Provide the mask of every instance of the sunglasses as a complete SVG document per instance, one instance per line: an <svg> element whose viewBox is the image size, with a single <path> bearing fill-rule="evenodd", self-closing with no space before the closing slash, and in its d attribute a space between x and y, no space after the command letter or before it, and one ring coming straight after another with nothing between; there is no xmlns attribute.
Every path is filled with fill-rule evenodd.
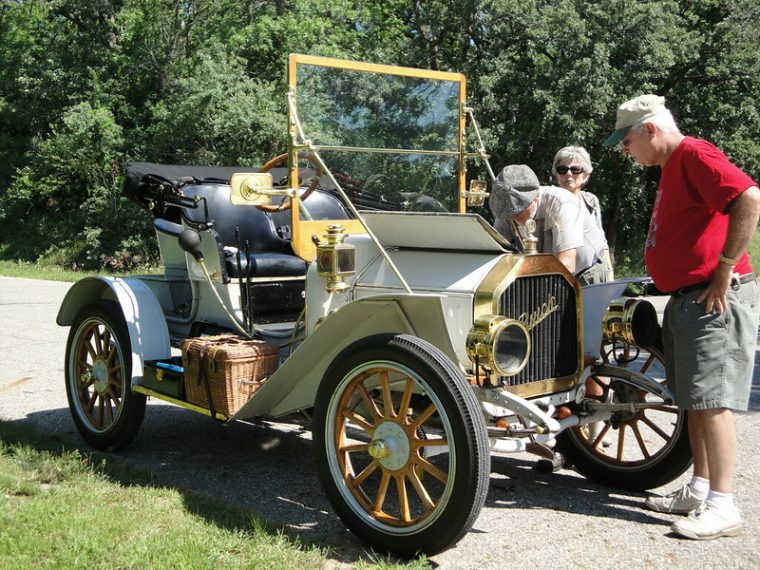
<svg viewBox="0 0 760 570"><path fill-rule="evenodd" d="M577 175L584 172L583 167L574 166L570 167L566 166L557 166L555 171L559 174L564 175L570 171L572 174Z"/></svg>

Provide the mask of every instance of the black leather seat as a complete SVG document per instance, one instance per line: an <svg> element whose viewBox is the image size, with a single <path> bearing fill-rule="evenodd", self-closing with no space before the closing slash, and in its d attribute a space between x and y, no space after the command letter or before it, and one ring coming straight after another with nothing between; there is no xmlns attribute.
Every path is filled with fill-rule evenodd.
<svg viewBox="0 0 760 570"><path fill-rule="evenodd" d="M235 278L247 276L249 266L251 277L300 276L306 273L307 263L293 253L290 242L291 230L291 211L268 213L251 206L232 205L229 200L230 186L222 184L187 185L181 190L186 197L198 196L201 200L196 209L184 208L182 216L192 225L213 221L213 227L218 237L221 258L228 277ZM325 192L315 191L304 203L313 219L346 219L350 216L337 198ZM238 268L237 253L233 248L240 248L240 268ZM236 237L236 227L239 231L239 243ZM248 242L248 256L244 254Z"/></svg>

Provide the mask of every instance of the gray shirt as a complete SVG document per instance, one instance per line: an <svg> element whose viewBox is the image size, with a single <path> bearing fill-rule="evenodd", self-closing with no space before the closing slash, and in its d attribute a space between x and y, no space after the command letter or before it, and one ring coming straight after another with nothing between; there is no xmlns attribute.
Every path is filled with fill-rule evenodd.
<svg viewBox="0 0 760 570"><path fill-rule="evenodd" d="M589 267L598 259L603 258L603 252L608 246L600 223L598 201L596 200L595 212L590 211L585 202L567 190L553 186L540 186L539 191L539 202L534 218L537 227L535 235L538 239L538 251L544 253L557 253L571 249L576 249L576 273ZM511 223L497 218L494 224L495 229L510 241L514 240ZM526 234L523 227L517 227L523 238ZM591 200L586 195L585 200Z"/></svg>

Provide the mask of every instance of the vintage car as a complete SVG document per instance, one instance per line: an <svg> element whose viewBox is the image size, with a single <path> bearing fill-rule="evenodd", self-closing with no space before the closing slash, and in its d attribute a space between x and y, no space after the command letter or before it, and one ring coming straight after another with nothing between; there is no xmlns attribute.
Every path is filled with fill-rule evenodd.
<svg viewBox="0 0 760 570"><path fill-rule="evenodd" d="M677 408L665 383L656 311L646 299L623 296L625 281L580 288L576 280L553 255L537 254L532 236L510 245L474 209L483 208L487 183L466 178L468 170L493 176L466 94L466 79L460 74L294 55L289 58L289 151L259 168L178 166L134 163L127 170L125 192L152 213L165 274L122 278L86 278L71 286L56 319L69 329L64 378L73 420L86 442L99 449L119 449L135 438L149 396L225 421L271 418L302 412L311 417L314 458L322 485L338 516L356 536L378 549L404 556L436 553L453 545L471 528L485 501L492 455L528 451L551 458L555 445L581 474L607 485L641 490L662 485L682 474L691 462L685 413ZM602 388L588 392L587 381Z"/></svg>

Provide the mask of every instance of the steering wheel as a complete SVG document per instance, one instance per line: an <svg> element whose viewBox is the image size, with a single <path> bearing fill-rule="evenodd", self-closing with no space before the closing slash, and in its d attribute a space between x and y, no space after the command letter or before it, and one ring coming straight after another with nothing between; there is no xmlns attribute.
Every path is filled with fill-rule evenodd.
<svg viewBox="0 0 760 570"><path fill-rule="evenodd" d="M300 200L306 200L317 187L319 185L323 170L313 155L306 153L298 153L298 159L304 159L313 167L315 173L311 181L306 189L300 197ZM277 212L286 210L292 208L292 199L286 198L279 205L267 204L257 205L256 207L261 210L267 212ZM289 155L287 153L276 156L263 165L259 170L260 173L264 173L282 164L287 162Z"/></svg>

